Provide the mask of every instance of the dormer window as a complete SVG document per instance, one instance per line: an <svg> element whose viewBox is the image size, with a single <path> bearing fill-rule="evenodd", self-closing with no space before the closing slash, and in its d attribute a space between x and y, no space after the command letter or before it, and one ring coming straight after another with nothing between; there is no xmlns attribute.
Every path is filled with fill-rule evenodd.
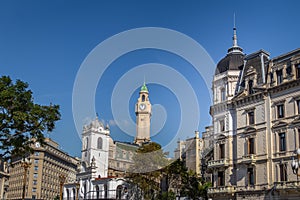
<svg viewBox="0 0 300 200"><path fill-rule="evenodd" d="M254 93L253 86L253 80L249 80L248 83L248 90L249 94L253 94Z"/></svg>
<svg viewBox="0 0 300 200"><path fill-rule="evenodd" d="M290 65L286 68L286 75L289 76L292 74L292 69Z"/></svg>
<svg viewBox="0 0 300 200"><path fill-rule="evenodd" d="M274 80L274 76L272 71L270 74L270 82L272 83Z"/></svg>
<svg viewBox="0 0 300 200"><path fill-rule="evenodd" d="M283 81L283 76L282 69L276 71L277 79L277 85L281 84Z"/></svg>
<svg viewBox="0 0 300 200"><path fill-rule="evenodd" d="M296 102L297 106L297 108L298 114L297 112L298 116L300 113L300 100L299 98Z"/></svg>
<svg viewBox="0 0 300 200"><path fill-rule="evenodd" d="M299 63L295 65L296 71L296 77L299 78L300 78L300 63Z"/></svg>

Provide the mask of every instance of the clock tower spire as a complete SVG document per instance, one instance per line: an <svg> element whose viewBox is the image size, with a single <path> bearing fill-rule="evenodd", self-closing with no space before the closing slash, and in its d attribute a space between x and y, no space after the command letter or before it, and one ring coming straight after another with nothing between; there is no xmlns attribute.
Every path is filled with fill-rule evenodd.
<svg viewBox="0 0 300 200"><path fill-rule="evenodd" d="M136 136L134 142L135 143L140 145L146 142L150 142L150 128L151 108L151 104L149 100L149 94L148 89L145 83L145 81L141 88L139 93L139 97L135 106L136 120Z"/></svg>

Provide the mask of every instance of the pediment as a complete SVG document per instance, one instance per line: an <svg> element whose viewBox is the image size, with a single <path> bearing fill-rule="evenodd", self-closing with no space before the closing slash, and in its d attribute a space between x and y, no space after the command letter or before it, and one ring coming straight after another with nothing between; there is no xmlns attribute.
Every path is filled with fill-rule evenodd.
<svg viewBox="0 0 300 200"><path fill-rule="evenodd" d="M278 128L280 128L288 125L289 124L284 121L278 121L280 122L276 122L272 127L273 129Z"/></svg>
<svg viewBox="0 0 300 200"><path fill-rule="evenodd" d="M256 131L256 128L252 127L253 126L249 126L245 128L244 131L245 133L254 132Z"/></svg>
<svg viewBox="0 0 300 200"><path fill-rule="evenodd" d="M294 120L290 123L295 124L296 124L300 123L300 115L296 116Z"/></svg>

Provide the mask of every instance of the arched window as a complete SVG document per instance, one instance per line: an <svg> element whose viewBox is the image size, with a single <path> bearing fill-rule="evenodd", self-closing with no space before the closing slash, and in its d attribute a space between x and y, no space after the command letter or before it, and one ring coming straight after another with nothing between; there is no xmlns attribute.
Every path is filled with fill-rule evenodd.
<svg viewBox="0 0 300 200"><path fill-rule="evenodd" d="M248 83L248 88L249 94L253 94L254 93L253 86L253 80L249 80Z"/></svg>
<svg viewBox="0 0 300 200"><path fill-rule="evenodd" d="M123 189L122 185L118 185L116 191L116 199L121 199L122 197L122 189Z"/></svg>
<svg viewBox="0 0 300 200"><path fill-rule="evenodd" d="M221 100L222 102L226 100L226 93L225 88L222 88L221 91Z"/></svg>
<svg viewBox="0 0 300 200"><path fill-rule="evenodd" d="M100 186L96 185L96 196L98 200L100 197L100 192L99 187Z"/></svg>
<svg viewBox="0 0 300 200"><path fill-rule="evenodd" d="M70 196L69 191L69 189L66 189L67 199L68 200L69 200Z"/></svg>
<svg viewBox="0 0 300 200"><path fill-rule="evenodd" d="M101 137L99 137L97 143L97 147L98 149L102 149L103 141Z"/></svg>
<svg viewBox="0 0 300 200"><path fill-rule="evenodd" d="M108 196L108 188L106 184L104 186L104 198L107 198Z"/></svg>
<svg viewBox="0 0 300 200"><path fill-rule="evenodd" d="M85 147L87 147L84 149L88 149L88 138L86 138L86 142L85 145L86 143Z"/></svg>
<svg viewBox="0 0 300 200"><path fill-rule="evenodd" d="M146 101L145 100L145 95L142 95L142 102Z"/></svg>
<svg viewBox="0 0 300 200"><path fill-rule="evenodd" d="M76 192L74 187L73 189L73 200L75 200L76 196Z"/></svg>

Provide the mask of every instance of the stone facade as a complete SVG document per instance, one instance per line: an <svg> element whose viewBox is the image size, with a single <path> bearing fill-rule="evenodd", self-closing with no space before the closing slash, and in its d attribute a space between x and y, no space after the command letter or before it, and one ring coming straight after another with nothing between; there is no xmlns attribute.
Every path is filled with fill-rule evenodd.
<svg viewBox="0 0 300 200"><path fill-rule="evenodd" d="M300 195L299 191L300 185L297 181L297 176L291 172L291 161L296 149L300 147L300 122L299 118L300 110L300 48L271 59L268 52L261 50L245 56L240 48L235 53L228 51L226 58L230 57L232 66L226 68L230 63L219 62L213 81L213 88L214 102L211 108L211 113L213 124L214 140L214 159L208 162L208 168L213 177L213 187L209 189L209 196L213 199L267 199L286 198L291 199ZM233 54L244 55L237 60ZM234 46L229 49L236 47L238 42L234 42ZM221 73L219 69L223 69Z"/></svg>
<svg viewBox="0 0 300 200"><path fill-rule="evenodd" d="M65 182L75 182L76 178L76 171L79 160L66 154L65 152L61 151L58 144L49 138L45 139L46 144L42 146L39 143L35 143L34 148L34 153L26 157L31 163L28 169L27 176L25 192L25 198L30 199L40 199L51 200L57 196L59 196L60 186L60 181L59 176L65 176ZM9 182L9 186L7 196L8 199L21 199L23 190L24 168L22 165L22 158L13 158L12 161L12 166L9 170L10 175Z"/></svg>
<svg viewBox="0 0 300 200"><path fill-rule="evenodd" d="M6 199L7 197L7 191L9 186L8 181L9 178L8 167L7 163L1 160L0 161L0 199Z"/></svg>
<svg viewBox="0 0 300 200"><path fill-rule="evenodd" d="M197 130L195 133L195 137L187 139L183 141L178 141L178 143L177 147L174 151L174 155L175 159L179 159L184 161L186 167L197 174L200 175L201 171L201 162L202 154L204 143L202 138L199 138L199 133Z"/></svg>

